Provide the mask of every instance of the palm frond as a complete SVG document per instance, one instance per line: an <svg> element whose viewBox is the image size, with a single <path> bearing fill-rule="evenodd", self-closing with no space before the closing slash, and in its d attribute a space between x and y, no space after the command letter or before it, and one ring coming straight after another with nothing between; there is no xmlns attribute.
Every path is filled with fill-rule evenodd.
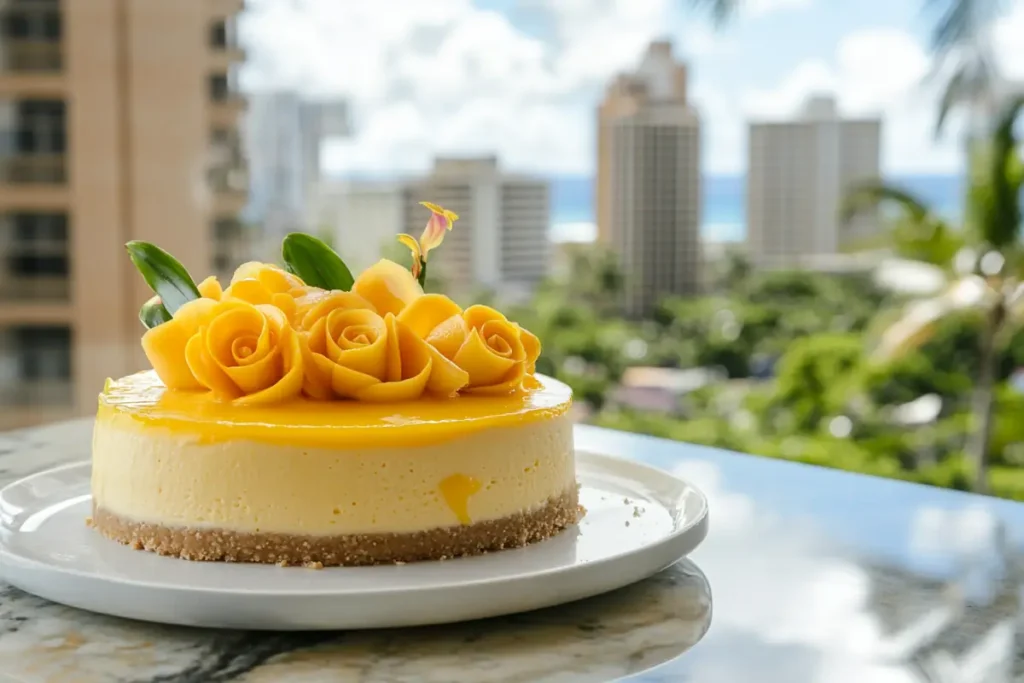
<svg viewBox="0 0 1024 683"><path fill-rule="evenodd" d="M983 245L1003 251L1012 249L1017 243L1021 228L1021 192L1024 175L1019 154L1021 144L1015 134L1014 125L1024 106L1024 96L1019 96L1006 103L995 122L990 135L983 139L973 140L969 153L968 179L969 185L966 208L966 226L976 240Z"/></svg>
<svg viewBox="0 0 1024 683"><path fill-rule="evenodd" d="M983 309L991 306L999 299L998 295L984 279L975 275L968 275L951 284L947 290L938 296L913 302L905 307L899 319L886 329L872 355L877 362L889 362L925 344L934 334L936 326L941 319L953 313L969 309Z"/></svg>
<svg viewBox="0 0 1024 683"><path fill-rule="evenodd" d="M869 181L857 185L850 190L845 197L841 211L842 222L848 222L863 211L877 207L882 204L889 203L896 205L910 218L916 221L924 221L928 219L932 212L923 201L911 193L900 188L884 184L878 181Z"/></svg>
<svg viewBox="0 0 1024 683"><path fill-rule="evenodd" d="M889 241L898 256L931 264L949 270L956 254L963 245L963 236L929 208L923 201L911 193L900 188L873 181L857 186L847 194L842 209L842 221L848 222L858 214L870 208L887 204L893 205L900 210L901 216L890 223Z"/></svg>
<svg viewBox="0 0 1024 683"><path fill-rule="evenodd" d="M990 23L1007 9L1006 0L926 0L925 11L929 13L935 12L938 16L933 28L930 42L933 51L942 56L953 50L963 48L969 45L983 42L983 32Z"/></svg>
<svg viewBox="0 0 1024 683"><path fill-rule="evenodd" d="M1014 290L1008 294L1007 299L1008 319L1012 321L1014 324L1024 326L1024 283L1019 283Z"/></svg>
<svg viewBox="0 0 1024 683"><path fill-rule="evenodd" d="M1024 107L1024 95L1020 95L1008 102L999 116L993 136L993 146L989 182L991 186L991 203L989 220L985 223L983 235L986 241L994 247L1001 248L1016 243L1021 230L1021 186L1022 180L1020 152L1020 143L1015 134L1015 125Z"/></svg>
<svg viewBox="0 0 1024 683"><path fill-rule="evenodd" d="M997 69L987 50L983 49L967 56L957 59L954 73L945 84L939 106L934 134L936 138L940 137L949 115L955 109L964 105L970 105L992 99L999 79ZM931 75L937 75L945 70L941 67L949 61L939 59Z"/></svg>
<svg viewBox="0 0 1024 683"><path fill-rule="evenodd" d="M689 4L700 11L708 11L716 25L720 26L724 24L735 16L744 0L689 0Z"/></svg>

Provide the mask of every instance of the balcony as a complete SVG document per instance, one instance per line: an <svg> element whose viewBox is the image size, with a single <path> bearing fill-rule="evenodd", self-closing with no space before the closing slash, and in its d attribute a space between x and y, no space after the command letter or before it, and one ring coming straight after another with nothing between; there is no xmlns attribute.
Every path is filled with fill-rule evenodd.
<svg viewBox="0 0 1024 683"><path fill-rule="evenodd" d="M242 189L224 189L226 190L216 191L213 196L213 214L218 217L231 216L236 216L240 214L248 203L248 195L246 190Z"/></svg>
<svg viewBox="0 0 1024 683"><path fill-rule="evenodd" d="M246 55L245 51L240 47L232 46L211 49L209 63L210 72L226 72L234 65L245 61Z"/></svg>
<svg viewBox="0 0 1024 683"><path fill-rule="evenodd" d="M73 386L70 380L61 380L20 380L0 382L0 431L48 423L59 420L64 420L74 416L73 402Z"/></svg>
<svg viewBox="0 0 1024 683"><path fill-rule="evenodd" d="M65 78L62 69L62 49L60 43L45 40L5 38L0 43L0 96L20 99L29 98L63 98L66 88Z"/></svg>
<svg viewBox="0 0 1024 683"><path fill-rule="evenodd" d="M0 211L23 210L65 210L69 203L69 193L66 174L66 157L62 154L33 154L5 157L0 157Z"/></svg>
<svg viewBox="0 0 1024 683"><path fill-rule="evenodd" d="M212 125L213 129L231 129L237 127L241 114L247 109L247 101L238 88L234 74L228 72L224 73L211 73L207 78Z"/></svg>
<svg viewBox="0 0 1024 683"><path fill-rule="evenodd" d="M60 4L57 0L33 0L29 2L13 0L0 0L0 96L31 97L61 97L64 90L62 38L63 31Z"/></svg>
<svg viewBox="0 0 1024 683"><path fill-rule="evenodd" d="M63 185L67 183L66 170L66 157L62 154L28 154L0 158L0 184L17 185Z"/></svg>
<svg viewBox="0 0 1024 683"><path fill-rule="evenodd" d="M63 66L62 47L60 43L49 40L10 38L5 37L0 46L0 71L21 72L60 72Z"/></svg>
<svg viewBox="0 0 1024 683"><path fill-rule="evenodd" d="M234 166L212 168L209 173L209 185L212 196L214 217L234 217L240 214L248 202L248 179L245 169Z"/></svg>
<svg viewBox="0 0 1024 683"><path fill-rule="evenodd" d="M0 277L0 302L37 303L57 302L66 303L70 300L71 289L69 276L27 277L3 274Z"/></svg>
<svg viewBox="0 0 1024 683"><path fill-rule="evenodd" d="M241 94L229 94L211 101L209 107L211 122L214 127L229 128L235 127L239 124L241 116L247 109L247 100Z"/></svg>
<svg viewBox="0 0 1024 683"><path fill-rule="evenodd" d="M70 406L72 401L71 383L69 379L41 379L37 380L17 380L0 383L0 406L17 406L21 407L40 406L45 407Z"/></svg>

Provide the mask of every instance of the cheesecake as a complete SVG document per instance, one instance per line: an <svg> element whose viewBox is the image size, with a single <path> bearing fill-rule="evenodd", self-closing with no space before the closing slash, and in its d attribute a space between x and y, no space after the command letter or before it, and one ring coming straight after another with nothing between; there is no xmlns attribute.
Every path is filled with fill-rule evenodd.
<svg viewBox="0 0 1024 683"><path fill-rule="evenodd" d="M93 524L103 535L132 547L192 560L335 565L358 565L442 559L522 546L551 536L576 523L578 511L569 388L554 380L539 376L535 388L509 395L420 400L403 404L318 401L302 397L283 405L244 408L221 403L208 394L168 390L151 370L108 383L103 393L94 431L92 466Z"/></svg>
<svg viewBox="0 0 1024 683"><path fill-rule="evenodd" d="M443 294L423 292L428 250L436 247L458 216L428 203L431 216L422 238L399 237L413 251L411 268L383 259L354 278L332 248L307 235L289 235L281 251L284 264L244 263L224 287L215 277L196 284L181 264L152 244L129 242L129 255L156 294L139 312L146 331L140 340L151 369L107 382L100 395L92 446L92 526L107 538L138 549L189 560L314 566L365 565L438 560L525 546L571 529L579 519L569 387L535 372L541 343L533 334L489 305L463 308Z"/></svg>

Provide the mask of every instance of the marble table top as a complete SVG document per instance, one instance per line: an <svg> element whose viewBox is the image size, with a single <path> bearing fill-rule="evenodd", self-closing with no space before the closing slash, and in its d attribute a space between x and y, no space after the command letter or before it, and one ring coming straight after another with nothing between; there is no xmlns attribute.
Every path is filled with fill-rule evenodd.
<svg viewBox="0 0 1024 683"><path fill-rule="evenodd" d="M451 681L572 683L607 680L805 683L1024 681L1024 620L1021 616L1019 548L1024 547L1024 505L768 460L581 426L577 433L578 446L642 460L685 476L706 491L711 502L711 533L694 556L637 585L589 600L530 613L456 625L377 631L293 633L210 631L126 621L49 603L0 583L0 682L106 683L155 681L186 683L222 682ZM52 465L88 458L91 424L83 421L0 435L0 485Z"/></svg>

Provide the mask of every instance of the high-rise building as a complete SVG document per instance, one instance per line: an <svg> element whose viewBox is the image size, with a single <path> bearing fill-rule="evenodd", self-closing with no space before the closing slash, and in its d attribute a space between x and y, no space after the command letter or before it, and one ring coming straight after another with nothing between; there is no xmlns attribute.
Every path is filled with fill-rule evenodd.
<svg viewBox="0 0 1024 683"><path fill-rule="evenodd" d="M608 88L598 113L598 150L596 192L598 240L620 255L627 282L624 305L627 315L648 315L663 296L693 294L700 288L700 251L699 232L701 212L700 135L699 115L687 100L687 68L673 58L671 42L652 42L635 73L619 75Z"/></svg>
<svg viewBox="0 0 1024 683"><path fill-rule="evenodd" d="M346 137L349 133L349 117L347 104L343 101L316 101L304 99L293 91L270 91L251 94L245 125L247 147L249 151L250 200L245 217L262 227L267 244L275 247L286 233L298 230L310 230L319 227L310 225L310 201L321 180L321 154L323 142L331 137Z"/></svg>
<svg viewBox="0 0 1024 683"><path fill-rule="evenodd" d="M401 183L391 182L334 181L321 183L311 201L311 220L321 233L329 234L333 238L334 246L351 270L356 273L371 265L397 246L396 235L403 230L403 192Z"/></svg>
<svg viewBox="0 0 1024 683"><path fill-rule="evenodd" d="M750 124L747 187L747 251L753 265L763 268L784 268L799 267L821 255L836 254L845 245L867 244L878 229L877 211L861 212L849 225L842 225L840 212L846 192L857 183L879 178L881 122L878 118L845 119L838 117L834 99L816 96L808 101L800 119L783 122L759 122Z"/></svg>
<svg viewBox="0 0 1024 683"><path fill-rule="evenodd" d="M456 293L468 293L475 287L494 289L510 300L525 297L549 274L551 247L549 236L550 210L549 186L546 180L502 172L495 157L475 158L438 158L431 174L422 179L406 183L403 190L401 232L419 236L430 214L418 203L429 200L455 212L461 217L453 230L446 236L443 248L431 255L430 272L442 277L446 286Z"/></svg>
<svg viewBox="0 0 1024 683"><path fill-rule="evenodd" d="M246 103L236 89L234 69L245 57L235 41L234 21L244 1L142 2L135 0L8 0L0 3L0 428L92 411L105 378L143 369L138 309L151 294L127 258L123 244L133 238L155 242L176 256L195 274L228 273L245 256L243 234L237 218L247 198L237 124Z"/></svg>

